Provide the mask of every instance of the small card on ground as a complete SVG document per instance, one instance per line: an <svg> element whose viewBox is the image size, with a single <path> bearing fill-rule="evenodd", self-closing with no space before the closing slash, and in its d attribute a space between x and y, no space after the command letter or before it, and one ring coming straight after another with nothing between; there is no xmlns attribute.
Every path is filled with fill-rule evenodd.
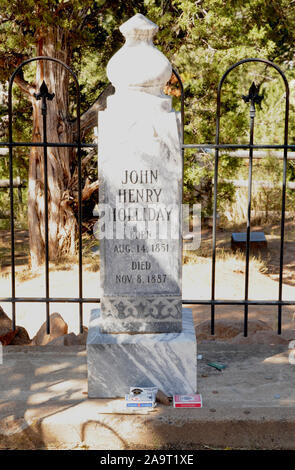
<svg viewBox="0 0 295 470"><path fill-rule="evenodd" d="M189 394L185 395L174 395L173 398L173 406L176 408L180 407L185 408L190 408L194 407L197 408L201 408L202 406L202 395L200 394Z"/></svg>
<svg viewBox="0 0 295 470"><path fill-rule="evenodd" d="M131 408L143 407L148 408L154 408L156 404L156 400L157 388L155 387L145 387L147 388L139 387L130 387L130 393L125 395L125 401L126 407Z"/></svg>

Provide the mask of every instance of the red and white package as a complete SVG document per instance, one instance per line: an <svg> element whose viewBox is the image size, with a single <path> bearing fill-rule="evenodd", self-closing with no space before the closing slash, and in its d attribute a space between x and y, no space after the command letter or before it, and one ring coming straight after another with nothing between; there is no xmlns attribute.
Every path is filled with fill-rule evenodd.
<svg viewBox="0 0 295 470"><path fill-rule="evenodd" d="M173 406L176 408L201 408L202 406L202 395L200 394L188 394L186 395L174 395L173 398Z"/></svg>

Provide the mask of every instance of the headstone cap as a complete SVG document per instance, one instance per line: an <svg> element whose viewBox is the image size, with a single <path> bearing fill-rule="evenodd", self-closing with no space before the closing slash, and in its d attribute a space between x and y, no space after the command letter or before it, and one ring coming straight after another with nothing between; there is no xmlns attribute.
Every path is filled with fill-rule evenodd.
<svg viewBox="0 0 295 470"><path fill-rule="evenodd" d="M138 13L135 15L120 26L119 30L125 38L137 38L152 39L158 31L158 26L143 15Z"/></svg>
<svg viewBox="0 0 295 470"><path fill-rule="evenodd" d="M153 43L153 37L158 30L158 26L141 14L136 14L122 25L119 29L126 39L124 44L109 61L107 67L107 75L110 81L114 86L116 90L115 94L108 101L108 105L116 103L122 108L126 108L126 102L128 102L128 109L135 108L150 108L156 106L167 112L171 109L171 98L163 93L164 87L170 78L172 73L172 68L169 61ZM156 101L153 97L157 97Z"/></svg>

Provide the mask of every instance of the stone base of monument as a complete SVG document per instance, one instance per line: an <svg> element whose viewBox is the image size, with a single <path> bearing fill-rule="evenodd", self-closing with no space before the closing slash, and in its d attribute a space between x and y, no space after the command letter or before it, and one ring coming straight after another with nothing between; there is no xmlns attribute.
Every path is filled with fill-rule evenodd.
<svg viewBox="0 0 295 470"><path fill-rule="evenodd" d="M183 328L181 333L135 334L112 334L102 333L100 327L100 309L92 310L87 342L88 384L88 394L89 398L124 397L131 386L156 386L168 395L195 393L197 389L197 345L191 309L184 308L183 313Z"/></svg>

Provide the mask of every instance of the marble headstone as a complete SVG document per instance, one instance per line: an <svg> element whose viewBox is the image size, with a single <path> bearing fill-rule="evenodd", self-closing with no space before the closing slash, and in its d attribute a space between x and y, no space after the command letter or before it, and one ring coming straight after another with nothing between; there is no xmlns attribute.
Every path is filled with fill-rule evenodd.
<svg viewBox="0 0 295 470"><path fill-rule="evenodd" d="M153 44L153 38L159 28L141 14L137 14L119 28L126 41L122 48L112 57L107 66L108 78L115 88L115 94L108 98L106 110L99 112L98 124L99 212L99 228L101 267L101 303L99 311L95 311L90 322L87 344L89 397L122 396L129 391L129 386L155 384L170 393L190 393L196 391L196 343L191 310L182 308L182 226L181 222L182 186L182 160L179 116L172 108L171 97L164 94L163 90L172 73L171 65L167 59ZM182 321L183 314L185 318L185 327Z"/></svg>
<svg viewBox="0 0 295 470"><path fill-rule="evenodd" d="M107 109L99 114L99 171L100 181L99 200L101 207L105 207L104 216L100 218L101 254L101 316L104 321L102 328L104 332L180 332L182 311L181 302L181 280L182 246L181 233L182 161L177 116L171 105L171 99L161 91L172 75L171 65L164 55L152 45L152 39L158 27L142 15L138 14L119 27L126 39L124 46L109 60L107 74L117 92L107 100Z"/></svg>

